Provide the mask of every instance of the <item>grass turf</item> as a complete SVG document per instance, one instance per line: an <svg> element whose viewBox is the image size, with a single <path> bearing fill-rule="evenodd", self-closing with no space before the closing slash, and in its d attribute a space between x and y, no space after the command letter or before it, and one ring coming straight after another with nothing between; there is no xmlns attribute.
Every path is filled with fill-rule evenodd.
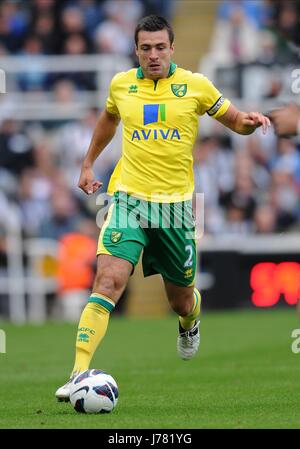
<svg viewBox="0 0 300 449"><path fill-rule="evenodd" d="M104 428L117 429L160 428L164 429L211 428L300 428L300 391L299 387L300 369L300 354L294 354L291 349L291 330L300 327L299 319L294 310L284 309L209 313L204 311L201 322L201 347L198 356L189 362L180 361L176 353L177 324L175 316L162 319L142 320L112 317L108 332L90 367L104 369L112 374L118 382L120 395L118 405L112 414L98 415L77 414L69 404L56 402L54 396L55 389L65 382L73 363L76 324L48 323L41 326L16 326L6 323L0 324L0 328L5 329L7 341L7 354L0 354L0 379L1 401L0 428Z"/></svg>

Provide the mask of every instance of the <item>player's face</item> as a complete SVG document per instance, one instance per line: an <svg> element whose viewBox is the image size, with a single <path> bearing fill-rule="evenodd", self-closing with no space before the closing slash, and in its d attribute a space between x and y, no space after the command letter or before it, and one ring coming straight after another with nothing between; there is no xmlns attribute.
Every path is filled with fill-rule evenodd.
<svg viewBox="0 0 300 449"><path fill-rule="evenodd" d="M138 44L136 48L136 54L145 77L152 79L166 78L168 75L171 59L174 49L170 42L168 32L165 28L162 30L153 32L141 31L138 34Z"/></svg>

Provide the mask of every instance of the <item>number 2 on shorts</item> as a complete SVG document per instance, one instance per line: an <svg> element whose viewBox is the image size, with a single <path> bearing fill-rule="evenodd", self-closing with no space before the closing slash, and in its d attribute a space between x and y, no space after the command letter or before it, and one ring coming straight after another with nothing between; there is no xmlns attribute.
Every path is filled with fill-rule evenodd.
<svg viewBox="0 0 300 449"><path fill-rule="evenodd" d="M188 257L184 264L184 268L191 267L193 264L193 249L192 245L186 245L184 250L188 252Z"/></svg>

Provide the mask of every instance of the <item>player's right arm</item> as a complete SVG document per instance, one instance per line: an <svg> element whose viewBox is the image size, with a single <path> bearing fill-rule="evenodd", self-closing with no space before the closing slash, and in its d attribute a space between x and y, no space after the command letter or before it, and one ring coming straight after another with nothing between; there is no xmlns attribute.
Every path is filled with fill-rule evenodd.
<svg viewBox="0 0 300 449"><path fill-rule="evenodd" d="M109 113L105 108L101 113L98 120L86 155L82 164L80 178L77 186L82 189L85 193L90 194L94 193L103 183L94 179L93 165L95 161L114 136L120 120L119 115Z"/></svg>

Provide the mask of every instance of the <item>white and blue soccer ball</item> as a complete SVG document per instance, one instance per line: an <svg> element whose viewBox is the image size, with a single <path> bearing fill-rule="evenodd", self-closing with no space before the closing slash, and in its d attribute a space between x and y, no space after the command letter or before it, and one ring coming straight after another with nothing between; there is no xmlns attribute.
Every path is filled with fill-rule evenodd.
<svg viewBox="0 0 300 449"><path fill-rule="evenodd" d="M116 407L118 400L118 387L116 381L110 374L98 369L89 369L77 375L72 381L70 389L70 401L76 411L80 413L109 413Z"/></svg>

